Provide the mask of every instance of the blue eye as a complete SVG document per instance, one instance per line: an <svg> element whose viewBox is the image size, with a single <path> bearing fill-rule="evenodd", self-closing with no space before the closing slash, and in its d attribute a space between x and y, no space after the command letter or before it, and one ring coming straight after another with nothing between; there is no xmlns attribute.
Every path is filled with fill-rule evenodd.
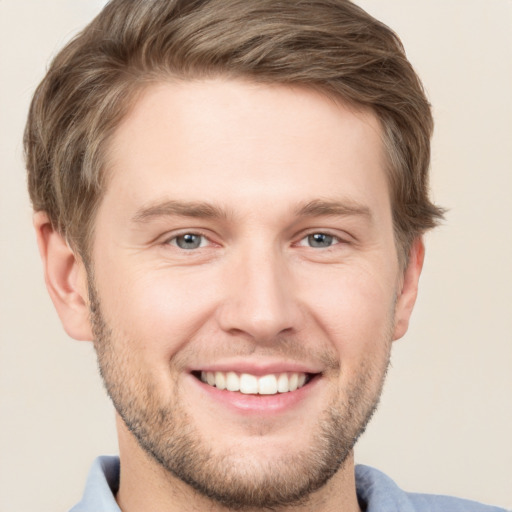
<svg viewBox="0 0 512 512"><path fill-rule="evenodd" d="M317 248L324 248L332 246L336 241L336 237L328 234L322 233L314 233L307 236L307 242L310 247Z"/></svg>
<svg viewBox="0 0 512 512"><path fill-rule="evenodd" d="M187 233L174 237L170 242L171 244L185 250L191 250L199 248L204 246L206 242L205 238L203 235L191 233Z"/></svg>

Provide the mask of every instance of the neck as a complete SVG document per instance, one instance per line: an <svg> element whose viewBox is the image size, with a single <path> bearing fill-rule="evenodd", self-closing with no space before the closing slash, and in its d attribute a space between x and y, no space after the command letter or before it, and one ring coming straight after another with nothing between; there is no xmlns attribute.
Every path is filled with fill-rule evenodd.
<svg viewBox="0 0 512 512"><path fill-rule="evenodd" d="M121 420L118 416L117 421L119 441L121 468L119 489L115 499L123 512L139 512L147 509L153 512L227 512L231 510L200 494L191 487L170 473L145 452ZM273 512L360 512L357 500L355 482L353 454L351 454L340 469L322 488L311 495L303 503L272 509ZM243 512L259 512L263 510L259 508L246 508Z"/></svg>

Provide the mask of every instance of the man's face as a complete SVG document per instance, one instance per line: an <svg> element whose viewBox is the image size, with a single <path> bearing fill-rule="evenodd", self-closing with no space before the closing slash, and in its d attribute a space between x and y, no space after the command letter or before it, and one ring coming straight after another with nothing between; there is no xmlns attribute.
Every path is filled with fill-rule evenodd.
<svg viewBox="0 0 512 512"><path fill-rule="evenodd" d="M374 115L344 107L311 90L220 79L155 85L146 90L112 138L108 154L109 184L96 218L90 289L96 345L103 377L117 409L139 444L165 469L210 497L230 506L273 505L297 500L320 487L340 468L376 406L389 359L390 343L394 336L402 281L397 260L380 127Z"/></svg>

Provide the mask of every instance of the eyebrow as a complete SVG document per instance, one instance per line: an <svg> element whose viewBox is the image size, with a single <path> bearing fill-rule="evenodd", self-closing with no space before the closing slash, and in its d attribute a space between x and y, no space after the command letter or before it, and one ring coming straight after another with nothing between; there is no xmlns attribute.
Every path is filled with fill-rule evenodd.
<svg viewBox="0 0 512 512"><path fill-rule="evenodd" d="M311 201L299 206L295 212L298 217L311 216L359 216L366 217L370 222L372 219L372 213L369 207L350 200L339 201L321 200L320 199Z"/></svg>
<svg viewBox="0 0 512 512"><path fill-rule="evenodd" d="M176 216L197 218L226 219L228 215L224 209L206 202L191 202L175 200L164 200L145 205L138 210L131 219L135 223L146 223L157 217ZM335 201L319 199L300 204L294 211L296 217L335 216L361 216L366 218L371 221L372 217L371 211L369 207L360 204L351 200L343 201Z"/></svg>
<svg viewBox="0 0 512 512"><path fill-rule="evenodd" d="M144 223L158 217L175 216L203 218L211 218L215 219L228 217L226 212L220 208L211 204L203 202L188 202L173 200L163 200L144 206L137 211L132 218L132 221L136 223Z"/></svg>

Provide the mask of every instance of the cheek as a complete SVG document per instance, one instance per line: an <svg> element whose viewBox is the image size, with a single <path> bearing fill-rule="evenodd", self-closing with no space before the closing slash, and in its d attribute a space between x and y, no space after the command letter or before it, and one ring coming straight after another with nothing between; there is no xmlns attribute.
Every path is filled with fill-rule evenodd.
<svg viewBox="0 0 512 512"><path fill-rule="evenodd" d="M165 362L188 342L200 326L204 324L215 307L215 284L212 280L212 276L201 270L176 272L168 268L148 268L144 265L134 265L124 269L120 266L108 274L110 278L101 282L107 284L99 292L106 321L125 343L131 343L133 349L146 359L150 357Z"/></svg>
<svg viewBox="0 0 512 512"><path fill-rule="evenodd" d="M382 350L387 350L392 335L395 297L393 277L391 274L371 272L363 267L356 271L350 270L341 271L323 280L329 284L314 294L310 293L310 309L318 324L323 330L339 355L341 362L348 364L376 355L383 354Z"/></svg>

